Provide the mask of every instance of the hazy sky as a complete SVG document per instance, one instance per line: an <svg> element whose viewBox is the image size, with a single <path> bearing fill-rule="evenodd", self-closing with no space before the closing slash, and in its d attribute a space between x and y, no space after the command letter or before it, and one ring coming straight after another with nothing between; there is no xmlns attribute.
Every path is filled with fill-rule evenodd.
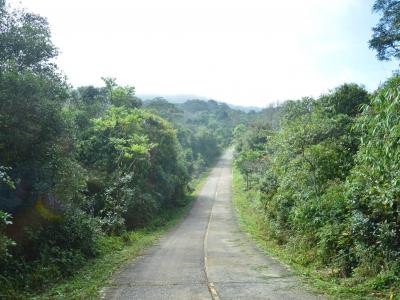
<svg viewBox="0 0 400 300"><path fill-rule="evenodd" d="M135 86L137 94L193 94L235 104L264 106L278 100L295 99L305 96L316 96L344 82L354 82L363 84L372 91L397 68L398 62L386 63L377 60L373 51L368 48L371 30L380 16L373 15L371 10L374 0L170 0L30 0L16 1L8 1L15 7L16 3L48 18L52 30L53 40L61 52L57 63L74 86L93 84L102 85L101 76L116 77L119 84Z"/></svg>

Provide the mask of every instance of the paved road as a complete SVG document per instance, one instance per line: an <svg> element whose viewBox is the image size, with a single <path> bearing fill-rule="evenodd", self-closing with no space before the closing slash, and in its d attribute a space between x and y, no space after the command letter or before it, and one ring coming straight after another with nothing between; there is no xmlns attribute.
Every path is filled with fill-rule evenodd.
<svg viewBox="0 0 400 300"><path fill-rule="evenodd" d="M231 187L232 179L231 170L232 152L228 151L223 156L211 173L203 187L188 216L180 225L166 235L154 246L148 249L141 257L127 265L115 275L103 294L103 299L177 299L181 300L202 299L323 299L306 292L288 270L273 259L264 256L259 251L238 228L231 202Z"/></svg>

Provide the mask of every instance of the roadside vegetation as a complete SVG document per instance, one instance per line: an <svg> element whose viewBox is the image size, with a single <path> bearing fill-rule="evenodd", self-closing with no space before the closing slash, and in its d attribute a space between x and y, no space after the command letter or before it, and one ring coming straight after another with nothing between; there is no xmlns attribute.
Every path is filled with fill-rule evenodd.
<svg viewBox="0 0 400 300"><path fill-rule="evenodd" d="M400 76L396 73L371 94L364 87L356 84L344 84L317 98L305 98L294 101L287 101L281 105L267 109L247 125L241 124L235 128L234 133L237 155L235 161L236 168L241 174L241 180L236 173L235 189L236 203L245 226L268 251L272 251L302 273L307 273L312 283L330 294L346 298L383 298L396 299L400 297L400 147ZM392 0L377 0L372 9L382 16L373 31L370 47L377 51L377 57L382 60L399 59L400 2ZM267 119L261 116L267 113L271 116Z"/></svg>
<svg viewBox="0 0 400 300"><path fill-rule="evenodd" d="M334 293L342 290L360 295L379 295L383 297L399 293L400 283L400 249L399 190L400 151L398 147L400 116L399 77L394 77L381 86L375 93L369 94L363 87L353 84L345 84L316 99L306 98L296 101L288 101L282 105L280 127L276 131L266 122L261 124L257 122L248 126L240 125L234 130L237 154L235 163L243 178L246 190L256 198L249 202L262 218L262 225L265 239L274 241L286 253L290 253L291 261L316 272L337 285L331 288Z"/></svg>
<svg viewBox="0 0 400 300"><path fill-rule="evenodd" d="M42 293L27 294L27 298L44 299L98 299L101 295L102 290L107 284L113 273L117 271L125 263L135 258L156 241L161 235L181 221L187 214L191 206L207 177L209 172L205 171L199 178L192 182L194 186L194 191L187 195L184 200L185 204L180 207L176 208L163 209L157 216L144 227L133 231L127 231L121 235L103 235L99 241L99 252L98 256L86 264L70 277L55 284Z"/></svg>
<svg viewBox="0 0 400 300"><path fill-rule="evenodd" d="M51 41L50 28L45 18L31 13L12 9L4 0L0 0L0 298L29 298L44 291L53 299L59 291L68 299L82 292L75 288L81 284L84 277L98 276L82 295L91 295L108 274L121 262L137 253L157 237L162 230L184 211L195 182L209 167L230 142L232 134L231 127L239 123L245 114L218 102L193 100L177 105L168 103L161 98L145 102L135 96L135 88L131 86L119 86L114 78L103 77L104 87L87 86L72 88L54 62L58 51ZM58 282L65 282L65 289L51 289ZM100 270L100 263L107 265L110 269ZM77 279L77 286L68 282Z"/></svg>

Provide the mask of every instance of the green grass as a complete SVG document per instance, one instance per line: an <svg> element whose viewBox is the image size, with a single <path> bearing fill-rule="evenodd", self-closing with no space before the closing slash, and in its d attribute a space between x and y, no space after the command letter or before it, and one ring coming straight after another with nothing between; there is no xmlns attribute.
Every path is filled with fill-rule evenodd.
<svg viewBox="0 0 400 300"><path fill-rule="evenodd" d="M145 228L127 233L122 236L104 236L100 242L100 249L101 255L97 258L91 260L71 277L50 287L43 293L28 296L31 299L98 299L101 289L105 286L112 275L126 262L133 259L142 253L144 249L152 245L163 234L170 229L175 226L186 216L192 205L193 201L197 196L209 173L205 172L200 178L193 182L194 190L191 194L187 196L186 205L179 208L169 209L164 210L155 220Z"/></svg>
<svg viewBox="0 0 400 300"><path fill-rule="evenodd" d="M266 221L261 211L257 205L258 193L254 190L246 190L244 180L237 169L233 169L233 201L237 214L240 226L255 242L265 254L276 258L287 266L309 286L310 290L326 294L332 298L337 299L400 299L400 295L398 292L398 287L387 290L376 288L379 284L380 278L339 278L330 275L330 268L329 270L317 265L305 265L301 263L305 254L297 253L291 248L284 245L278 245L268 234Z"/></svg>

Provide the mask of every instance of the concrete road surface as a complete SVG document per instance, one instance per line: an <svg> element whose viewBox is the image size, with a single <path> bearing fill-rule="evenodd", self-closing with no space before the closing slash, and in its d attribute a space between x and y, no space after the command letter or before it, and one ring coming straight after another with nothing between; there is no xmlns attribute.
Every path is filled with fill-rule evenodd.
<svg viewBox="0 0 400 300"><path fill-rule="evenodd" d="M186 219L166 235L154 246L145 251L144 255L128 264L113 277L108 287L103 290L102 299L177 299L181 300L198 299L322 299L324 297L310 294L287 269L276 261L263 255L239 229L235 217L231 202L231 194L232 174L231 169L232 151L227 151L212 171Z"/></svg>

